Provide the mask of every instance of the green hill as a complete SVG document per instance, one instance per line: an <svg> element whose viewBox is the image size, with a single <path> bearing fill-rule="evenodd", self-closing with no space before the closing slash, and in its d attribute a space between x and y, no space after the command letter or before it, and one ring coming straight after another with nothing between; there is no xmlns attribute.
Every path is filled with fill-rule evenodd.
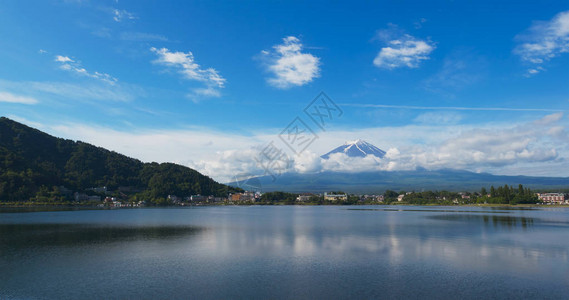
<svg viewBox="0 0 569 300"><path fill-rule="evenodd" d="M82 142L57 138L4 117L0 121L0 202L33 201L71 201L70 192L83 192L94 187L106 187L110 191L123 191L121 195L132 200L142 200L163 203L168 195L186 196L198 194L205 195L224 196L239 189L220 184L192 169L171 163L145 163L127 156Z"/></svg>

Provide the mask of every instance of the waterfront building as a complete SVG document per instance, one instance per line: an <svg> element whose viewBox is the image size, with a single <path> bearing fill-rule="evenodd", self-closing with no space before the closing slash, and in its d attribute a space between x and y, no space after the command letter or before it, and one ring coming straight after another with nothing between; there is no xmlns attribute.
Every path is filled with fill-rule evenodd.
<svg viewBox="0 0 569 300"><path fill-rule="evenodd" d="M325 193L324 195L324 199L330 201L336 201L340 200L343 201L347 201L347 195L345 194L331 194Z"/></svg>
<svg viewBox="0 0 569 300"><path fill-rule="evenodd" d="M537 193L538 199L544 203L557 204L562 204L566 203L565 200L565 195L562 193Z"/></svg>

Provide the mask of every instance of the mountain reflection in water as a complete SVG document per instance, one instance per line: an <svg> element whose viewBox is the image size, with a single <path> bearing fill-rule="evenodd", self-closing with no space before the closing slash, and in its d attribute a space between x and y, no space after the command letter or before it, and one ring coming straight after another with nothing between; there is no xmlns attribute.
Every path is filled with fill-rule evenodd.
<svg viewBox="0 0 569 300"><path fill-rule="evenodd" d="M40 246L73 246L85 244L97 244L138 240L165 239L175 238L199 233L204 228L189 226L120 226L114 225L110 226L90 224L47 224L0 224L0 245L4 244L8 245L25 247L29 245Z"/></svg>
<svg viewBox="0 0 569 300"><path fill-rule="evenodd" d="M473 222L482 222L486 225L490 225L496 227L503 227L512 229L521 227L522 228L528 228L533 226L535 218L518 216L498 215L486 215L464 214L444 214L442 215L429 216L428 218L438 220L454 221Z"/></svg>
<svg viewBox="0 0 569 300"><path fill-rule="evenodd" d="M543 299L566 299L569 288L569 208L543 208L532 210L505 210L476 207L358 206L349 210L342 206L217 206L207 207L61 211L18 213L0 213L0 299L313 299Z"/></svg>

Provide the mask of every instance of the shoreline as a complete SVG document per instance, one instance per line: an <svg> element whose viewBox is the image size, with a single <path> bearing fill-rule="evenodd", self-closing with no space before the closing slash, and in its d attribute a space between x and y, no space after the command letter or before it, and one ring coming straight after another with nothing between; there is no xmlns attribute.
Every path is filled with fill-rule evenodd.
<svg viewBox="0 0 569 300"><path fill-rule="evenodd" d="M54 204L38 203L24 203L20 202L2 203L0 201L0 209L5 208L62 208L75 209L98 209L102 210L117 209L150 208L200 207L205 206L347 206L405 206L428 207L432 207L436 206L443 207L471 207L510 208L531 208L554 207L565 207L569 208L569 205L565 204L518 204L514 205L510 204L458 204L452 205L430 204L417 204L397 203L383 204L379 203L345 204L323 204L301 203L290 204L280 203L241 203L237 204L219 203L211 204L207 203L203 203L188 205L147 206L135 207L102 207L97 204L61 203Z"/></svg>

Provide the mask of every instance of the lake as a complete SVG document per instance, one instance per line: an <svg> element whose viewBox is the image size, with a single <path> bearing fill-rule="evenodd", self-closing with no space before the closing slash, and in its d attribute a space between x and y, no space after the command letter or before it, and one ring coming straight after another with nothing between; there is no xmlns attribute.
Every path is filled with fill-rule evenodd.
<svg viewBox="0 0 569 300"><path fill-rule="evenodd" d="M417 299L434 298L477 299L500 298L546 298L567 299L569 295L569 208L510 209L481 207L349 206L219 206L209 207L21 212L17 210L0 211L0 299L180 299L278 299L413 298Z"/></svg>

